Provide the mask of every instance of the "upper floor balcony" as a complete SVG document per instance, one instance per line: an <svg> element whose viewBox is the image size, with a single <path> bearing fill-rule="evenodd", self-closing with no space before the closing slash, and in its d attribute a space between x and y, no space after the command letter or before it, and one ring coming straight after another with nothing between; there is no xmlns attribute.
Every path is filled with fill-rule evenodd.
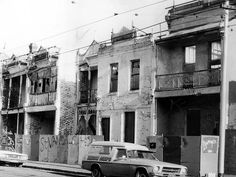
<svg viewBox="0 0 236 177"><path fill-rule="evenodd" d="M188 90L192 89L209 88L215 86L220 86L221 80L221 72L220 68L216 68L218 69L202 70L191 72L187 72L170 74L158 75L156 77L156 90L157 92L170 91L184 90L188 89Z"/></svg>
<svg viewBox="0 0 236 177"><path fill-rule="evenodd" d="M54 92L47 92L49 93L34 94L30 94L29 97L29 106L41 106L52 105L54 104L56 99L56 94L58 93Z"/></svg>

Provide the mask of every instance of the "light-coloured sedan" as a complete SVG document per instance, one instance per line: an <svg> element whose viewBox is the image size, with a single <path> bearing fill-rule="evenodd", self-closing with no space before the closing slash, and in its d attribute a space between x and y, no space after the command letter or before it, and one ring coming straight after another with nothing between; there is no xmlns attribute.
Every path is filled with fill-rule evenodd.
<svg viewBox="0 0 236 177"><path fill-rule="evenodd" d="M22 165L27 159L28 161L28 155L26 154L19 153L11 151L4 150L0 150L0 163L3 164L9 164L13 165L18 166Z"/></svg>
<svg viewBox="0 0 236 177"><path fill-rule="evenodd" d="M185 166L159 161L147 147L135 144L129 143L116 142L102 141L98 141L92 143L89 148L88 154L84 158L82 162L82 168L88 170L92 171L92 176L95 177L111 176L116 177L150 177L165 176L169 177L178 176L183 176L183 177L187 175L187 169Z"/></svg>

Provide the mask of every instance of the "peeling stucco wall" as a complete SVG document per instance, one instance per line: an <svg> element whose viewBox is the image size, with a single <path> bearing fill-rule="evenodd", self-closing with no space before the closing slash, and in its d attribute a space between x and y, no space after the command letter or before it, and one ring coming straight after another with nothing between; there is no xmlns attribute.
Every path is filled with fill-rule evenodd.
<svg viewBox="0 0 236 177"><path fill-rule="evenodd" d="M154 57L154 51L152 43L149 38L138 40L134 39L127 41L120 42L104 48L101 50L98 56L98 101L97 106L98 114L98 125L101 126L101 118L106 117L110 117L111 128L110 133L111 133L110 138L115 141L123 141L124 135L124 123L121 118L124 117L125 112L131 111L135 112L135 143L142 144L146 144L146 137L151 134L151 126L152 118L151 113L152 97L152 82L154 79L152 75L152 64ZM131 61L136 59L140 59L140 83L139 90L130 91L130 85ZM118 91L115 93L109 93L110 75L110 63L118 63L119 70L118 71Z"/></svg>

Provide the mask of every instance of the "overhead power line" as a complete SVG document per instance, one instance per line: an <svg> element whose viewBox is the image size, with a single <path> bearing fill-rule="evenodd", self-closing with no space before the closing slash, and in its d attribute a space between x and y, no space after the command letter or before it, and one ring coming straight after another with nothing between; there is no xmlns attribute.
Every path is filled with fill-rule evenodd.
<svg viewBox="0 0 236 177"><path fill-rule="evenodd" d="M133 11L139 10L145 8L152 6L168 1L170 0L163 0L153 3L149 4L139 7L135 8L125 11L118 13L114 13L114 14L98 20L93 21L83 25L78 26L74 28L69 29L65 31L51 35L35 41L32 43L35 43L43 41L60 36L67 33L77 30L81 28L95 24L112 18L116 16L117 16L129 13ZM13 51L12 50L20 48L25 46L29 44L23 44L25 45L21 45L12 49L7 50L9 51Z"/></svg>
<svg viewBox="0 0 236 177"><path fill-rule="evenodd" d="M90 46L91 46L91 44L89 45L84 45L86 46L79 47L72 49L67 50L63 52L58 53L58 55L59 55L71 52L76 51L80 49L84 49L89 47ZM166 22L164 21L157 23L138 29L138 31L142 30L141 31L152 27L160 25ZM107 43L111 41L111 39L107 39L99 42L97 42L101 44L103 43ZM15 57L18 58L30 55L30 53L26 53L28 54L24 54L17 56ZM153 33L151 33L152 34L156 34L166 32L169 30L162 30L164 31L160 31ZM1 61L6 61L12 59L12 57L4 59ZM55 47L57 46L52 46L54 47L49 47L45 49L47 50ZM141 36L137 36L137 37L141 37L144 35L139 35ZM37 51L32 53L31 54L37 53ZM149 35L151 34L149 33L145 34L148 35ZM128 34L124 34L124 36L126 35ZM121 36L123 36L122 34Z"/></svg>

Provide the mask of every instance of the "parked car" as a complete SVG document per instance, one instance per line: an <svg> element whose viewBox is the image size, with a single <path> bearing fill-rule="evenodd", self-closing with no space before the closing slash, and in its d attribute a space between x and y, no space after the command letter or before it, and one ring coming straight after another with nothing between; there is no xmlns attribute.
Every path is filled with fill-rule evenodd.
<svg viewBox="0 0 236 177"><path fill-rule="evenodd" d="M0 150L0 164L7 164L11 165L18 166L22 165L27 159L28 161L28 155L26 154L19 153L11 151L5 150Z"/></svg>
<svg viewBox="0 0 236 177"><path fill-rule="evenodd" d="M88 153L84 158L82 162L82 168L91 171L93 177L113 176L114 177L150 177L165 176L169 177L176 176L183 176L183 177L187 175L187 169L185 166L159 161L147 147L135 144L129 143L116 142L102 141L92 142L89 148Z"/></svg>

